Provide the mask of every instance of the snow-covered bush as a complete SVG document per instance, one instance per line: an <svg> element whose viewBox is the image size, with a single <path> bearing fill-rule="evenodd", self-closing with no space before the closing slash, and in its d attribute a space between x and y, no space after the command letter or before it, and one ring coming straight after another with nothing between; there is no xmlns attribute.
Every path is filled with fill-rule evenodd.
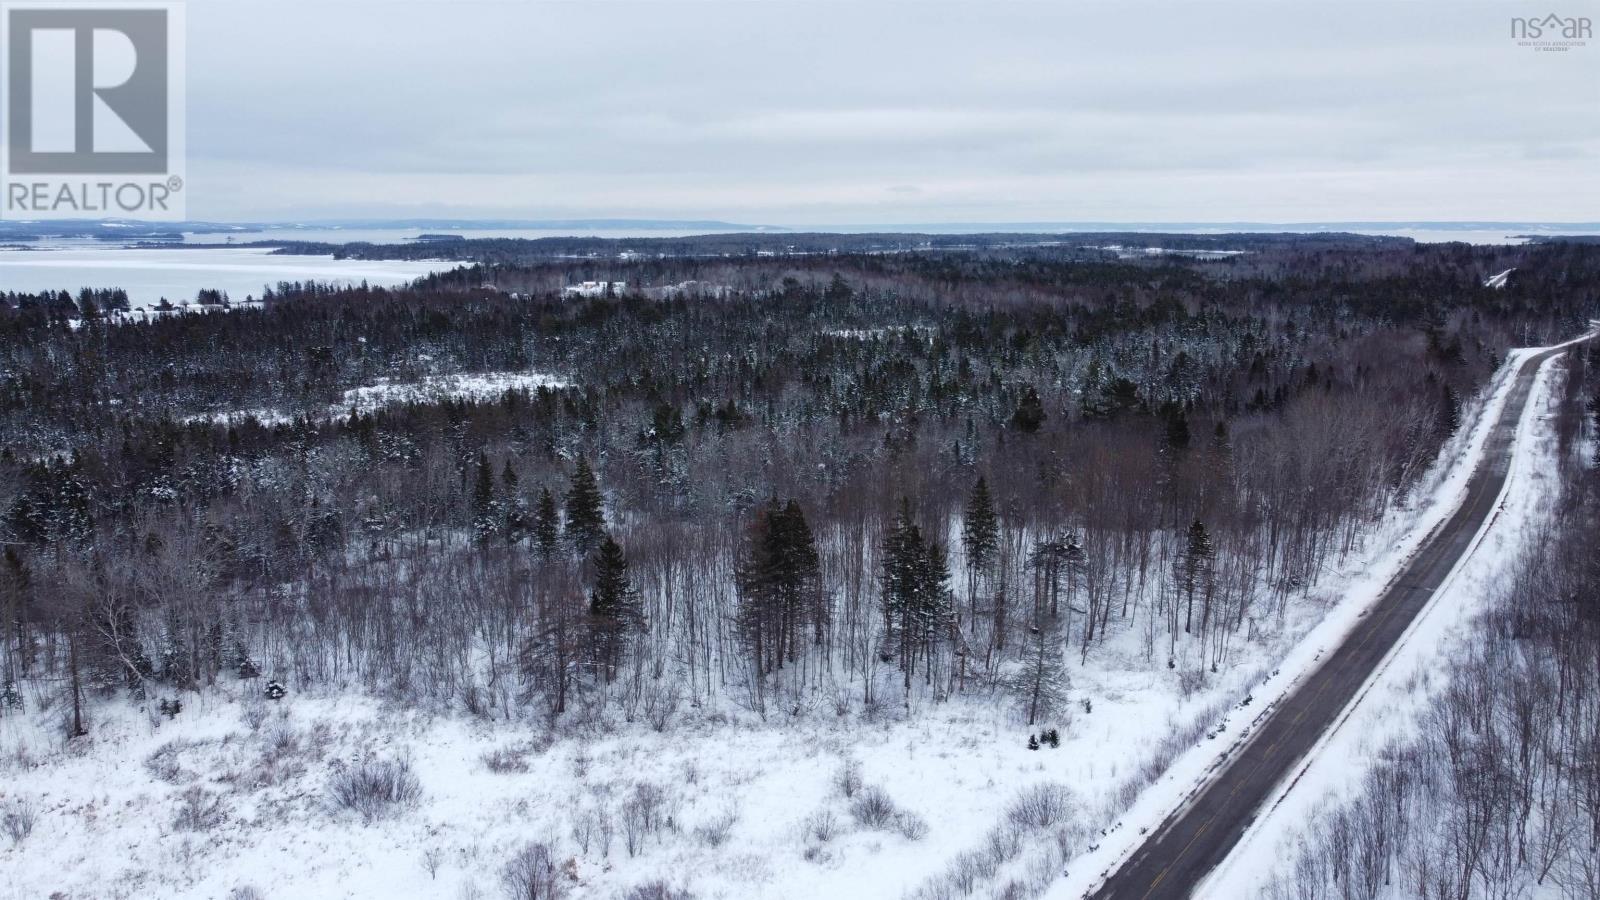
<svg viewBox="0 0 1600 900"><path fill-rule="evenodd" d="M184 769L179 762L179 754L190 744L182 741L169 741L158 748L145 759L144 767L154 778L166 783L176 785L186 783L194 778L194 774Z"/></svg>
<svg viewBox="0 0 1600 900"><path fill-rule="evenodd" d="M421 786L409 762L403 760L368 760L339 772L330 779L329 792L335 806L357 813L369 822L416 803L421 797Z"/></svg>
<svg viewBox="0 0 1600 900"><path fill-rule="evenodd" d="M889 827L893 822L897 809L887 792L876 786L870 786L861 789L850 805L850 811L856 822L864 827L879 829Z"/></svg>
<svg viewBox="0 0 1600 900"><path fill-rule="evenodd" d="M702 845L713 848L722 846L729 838L738 819L738 813L732 809L728 809L706 821L695 826L693 830L694 836Z"/></svg>
<svg viewBox="0 0 1600 900"><path fill-rule="evenodd" d="M634 887L626 896L626 900L694 900L694 895L686 890L675 888L661 880L656 880Z"/></svg>
<svg viewBox="0 0 1600 900"><path fill-rule="evenodd" d="M595 807L587 807L575 813L572 820L571 835L583 854L587 854L600 838L603 811ZM604 848L608 855L608 846Z"/></svg>
<svg viewBox="0 0 1600 900"><path fill-rule="evenodd" d="M831 810L821 809L809 816L803 824L803 834L806 839L820 843L828 843L838 836L840 829L838 819Z"/></svg>
<svg viewBox="0 0 1600 900"><path fill-rule="evenodd" d="M921 816L909 810L901 810L894 815L893 822L894 830L907 839L913 841L920 840L928 834L929 827L925 819Z"/></svg>
<svg viewBox="0 0 1600 900"><path fill-rule="evenodd" d="M566 893L565 885L556 867L555 856L548 845L541 843L530 843L509 860L502 869L501 880L508 900L560 900Z"/></svg>
<svg viewBox="0 0 1600 900"><path fill-rule="evenodd" d="M1055 783L1042 783L1026 789L1008 806L1007 815L1009 821L1019 826L1036 829L1047 828L1065 819L1073 810L1075 805L1072 793L1066 786Z"/></svg>
<svg viewBox="0 0 1600 900"><path fill-rule="evenodd" d="M241 711L241 721L252 734L259 732L268 717L268 711L264 703L258 701L246 700Z"/></svg>
<svg viewBox="0 0 1600 900"><path fill-rule="evenodd" d="M645 839L671 824L671 799L661 786L648 782L638 783L624 800L620 809L626 848L631 858L642 851Z"/></svg>
<svg viewBox="0 0 1600 900"><path fill-rule="evenodd" d="M179 804L172 821L172 826L175 830L204 832L210 830L223 823L227 817L226 807L221 797L198 786L187 788L180 796Z"/></svg>
<svg viewBox="0 0 1600 900"><path fill-rule="evenodd" d="M1015 858L1021 849L1021 831L1018 825L1008 820L992 828L986 835L984 846L984 852L992 863L997 867L1006 863Z"/></svg>
<svg viewBox="0 0 1600 900"><path fill-rule="evenodd" d="M525 773L530 770L526 756L520 749L512 747L501 747L484 753L481 758L486 768L491 772L499 774L508 774Z"/></svg>
<svg viewBox="0 0 1600 900"><path fill-rule="evenodd" d="M19 844L31 834L37 819L37 811L28 800L17 800L9 804L0 818L0 828L10 839L14 845Z"/></svg>
<svg viewBox="0 0 1600 900"><path fill-rule="evenodd" d="M675 717L681 703L682 695L680 688L676 684L663 686L659 681L652 681L645 689L643 699L643 708L645 720L657 732L664 732Z"/></svg>
<svg viewBox="0 0 1600 900"><path fill-rule="evenodd" d="M863 785L863 778L861 765L858 760L851 758L842 761L834 776L833 783L841 795L847 799L853 798Z"/></svg>
<svg viewBox="0 0 1600 900"><path fill-rule="evenodd" d="M979 883L992 880L998 868L989 856L981 852L967 851L957 856L950 868L947 877L951 883L963 896L971 894Z"/></svg>

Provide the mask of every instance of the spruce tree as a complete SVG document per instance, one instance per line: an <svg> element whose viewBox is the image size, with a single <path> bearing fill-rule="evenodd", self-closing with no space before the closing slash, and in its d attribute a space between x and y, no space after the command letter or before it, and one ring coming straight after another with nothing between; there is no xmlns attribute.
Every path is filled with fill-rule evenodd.
<svg viewBox="0 0 1600 900"><path fill-rule="evenodd" d="M735 620L739 635L753 659L758 677L783 668L785 663L796 661L803 634L809 628L819 641L826 626L827 607L821 592L820 561L813 534L797 501L791 500L781 508L774 499L758 513L750 529L737 579L740 600Z"/></svg>
<svg viewBox="0 0 1600 900"><path fill-rule="evenodd" d="M970 579L974 573L987 570L993 561L998 545L998 521L992 498L984 478L980 476L971 490L965 511L962 530L962 540Z"/></svg>
<svg viewBox="0 0 1600 900"><path fill-rule="evenodd" d="M491 467L485 453L480 452L476 467L476 474L472 496L474 538L480 542L487 542L499 529L499 525L494 493L494 481Z"/></svg>
<svg viewBox="0 0 1600 900"><path fill-rule="evenodd" d="M1033 434L1040 429L1047 417L1041 400L1035 388L1030 385L1025 388L1022 396L1012 416L1012 424L1025 433Z"/></svg>
<svg viewBox="0 0 1600 900"><path fill-rule="evenodd" d="M593 471L586 460L580 457L572 477L566 500L566 536L579 553L588 554L601 544L606 536L601 494Z"/></svg>
<svg viewBox="0 0 1600 900"><path fill-rule="evenodd" d="M898 658L905 690L909 693L913 674L920 658L925 662L925 676L930 679L938 640L949 634L952 618L949 602L948 568L943 547L924 538L919 527L912 520L907 499L886 539L883 553L882 602L885 619L886 651Z"/></svg>
<svg viewBox="0 0 1600 900"><path fill-rule="evenodd" d="M1188 530L1185 549L1178 561L1178 581L1186 599L1185 633L1192 632L1194 597L1197 591L1205 586L1211 571L1211 563L1215 553L1209 533L1202 522L1196 518Z"/></svg>
<svg viewBox="0 0 1600 900"><path fill-rule="evenodd" d="M558 547L560 538L560 518L555 499L548 487L542 487L537 507L533 527L534 537L539 555L546 559L552 558Z"/></svg>
<svg viewBox="0 0 1600 900"><path fill-rule="evenodd" d="M1034 622L1030 629L1029 639L1024 649L1021 667L1002 682L1007 691L1027 713L1029 726L1059 711L1067 702L1070 680L1066 672L1063 655L1064 644L1057 624L1045 617Z"/></svg>
<svg viewBox="0 0 1600 900"><path fill-rule="evenodd" d="M1459 429L1461 422L1461 403L1458 394L1452 386L1444 384L1440 400L1440 416L1438 422L1438 430L1441 441L1447 439Z"/></svg>
<svg viewBox="0 0 1600 900"><path fill-rule="evenodd" d="M642 611L638 596L627 574L628 564L623 550L611 536L606 533L594 558L595 586L590 595L589 617L595 660L606 681L610 682L618 668L625 645L627 632L642 625Z"/></svg>

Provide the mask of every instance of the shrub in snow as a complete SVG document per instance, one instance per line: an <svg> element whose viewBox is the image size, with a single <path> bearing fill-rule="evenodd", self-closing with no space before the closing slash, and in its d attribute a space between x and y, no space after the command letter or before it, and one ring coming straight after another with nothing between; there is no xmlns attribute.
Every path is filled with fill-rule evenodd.
<svg viewBox="0 0 1600 900"><path fill-rule="evenodd" d="M660 880L655 880L635 887L626 896L626 900L694 900L694 895L686 890L675 888Z"/></svg>
<svg viewBox="0 0 1600 900"><path fill-rule="evenodd" d="M557 869L554 855L548 845L541 843L529 843L502 867L501 879L507 900L558 900L565 896L565 885Z"/></svg>
<svg viewBox="0 0 1600 900"><path fill-rule="evenodd" d="M601 811L594 808L585 808L574 815L572 823L571 834L583 854L587 854L598 839L601 825Z"/></svg>
<svg viewBox="0 0 1600 900"><path fill-rule="evenodd" d="M26 799L11 802L0 816L0 828L14 845L19 844L30 835L36 823L37 815L35 808Z"/></svg>
<svg viewBox="0 0 1600 900"><path fill-rule="evenodd" d="M630 856L634 856L643 849L645 839L666 827L673 827L667 793L657 784L643 782L636 785L621 805L620 812L626 847Z"/></svg>
<svg viewBox="0 0 1600 900"><path fill-rule="evenodd" d="M265 900L265 895L258 889L250 885L243 885L233 889L228 896L228 900Z"/></svg>
<svg viewBox="0 0 1600 900"><path fill-rule="evenodd" d="M927 835L929 827L926 821L919 815L908 810L901 810L894 815L893 822L894 829L906 839L917 842Z"/></svg>
<svg viewBox="0 0 1600 900"><path fill-rule="evenodd" d="M681 691L677 685L663 687L660 682L653 680L644 692L643 705L645 719L655 732L664 732L675 716L681 703Z"/></svg>
<svg viewBox="0 0 1600 900"><path fill-rule="evenodd" d="M505 747L486 752L481 758L486 768L493 773L504 774L524 773L530 770L525 754L520 750L516 748Z"/></svg>
<svg viewBox="0 0 1600 900"><path fill-rule="evenodd" d="M433 846L424 850L422 861L423 867L429 874L431 880L436 879L437 873L443 862L444 852L441 847Z"/></svg>
<svg viewBox="0 0 1600 900"><path fill-rule="evenodd" d="M995 867L1005 864L1015 858L1021 849L1021 832L1016 824L1008 820L992 828L986 835L983 851Z"/></svg>
<svg viewBox="0 0 1600 900"><path fill-rule="evenodd" d="M242 679L253 679L260 676L260 669L254 662L247 657L240 660L236 670L238 677Z"/></svg>
<svg viewBox="0 0 1600 900"><path fill-rule="evenodd" d="M987 854L981 852L967 851L957 856L945 877L947 882L963 897L972 894L979 884L991 880L996 873L997 867Z"/></svg>
<svg viewBox="0 0 1600 900"><path fill-rule="evenodd" d="M1009 881L995 893L995 900L1029 900L1035 895L1024 882L1013 879Z"/></svg>
<svg viewBox="0 0 1600 900"><path fill-rule="evenodd" d="M1030 734L1027 743L1027 749L1035 751L1039 749L1040 745L1036 735Z"/></svg>
<svg viewBox="0 0 1600 900"><path fill-rule="evenodd" d="M858 791L862 788L863 780L861 764L856 759L844 759L834 776L834 784L842 796L848 799L853 798Z"/></svg>
<svg viewBox="0 0 1600 900"><path fill-rule="evenodd" d="M369 760L335 774L330 781L329 793L336 806L359 814L369 822L417 802L421 795L420 783L406 760Z"/></svg>
<svg viewBox="0 0 1600 900"><path fill-rule="evenodd" d="M812 814L803 824L804 838L820 843L827 843L833 840L839 833L839 824L837 818L832 811L824 809Z"/></svg>
<svg viewBox="0 0 1600 900"><path fill-rule="evenodd" d="M889 795L880 787L870 786L860 790L850 805L851 814L859 825L870 828L885 828L891 824L896 814L896 807Z"/></svg>
<svg viewBox="0 0 1600 900"><path fill-rule="evenodd" d="M258 701L254 702L247 701L241 712L241 721L252 734L258 732L267 719L267 710L264 704Z"/></svg>
<svg viewBox="0 0 1600 900"><path fill-rule="evenodd" d="M158 748L148 756L144 762L144 766L151 775L161 781L176 785L193 780L193 774L183 769L179 763L179 754L189 744L179 741L169 741Z"/></svg>
<svg viewBox="0 0 1600 900"><path fill-rule="evenodd" d="M727 841L738 818L737 812L731 810L727 810L713 818L696 826L693 831L695 838L703 845L709 847L720 847Z"/></svg>
<svg viewBox="0 0 1600 900"><path fill-rule="evenodd" d="M187 789L180 797L180 801L172 822L172 828L181 831L208 831L223 823L226 819L226 811L222 799L217 795L197 786Z"/></svg>
<svg viewBox="0 0 1600 900"><path fill-rule="evenodd" d="M1060 744L1060 736L1057 729L1053 728L1043 733L1042 742L1053 748L1059 748Z"/></svg>
<svg viewBox="0 0 1600 900"><path fill-rule="evenodd" d="M1074 807L1073 795L1066 786L1054 783L1044 783L1024 790L1007 809L1007 817L1010 822L1022 827L1038 829L1046 828L1063 820L1071 813Z"/></svg>
<svg viewBox="0 0 1600 900"><path fill-rule="evenodd" d="M158 704L158 708L160 713L171 719L182 711L182 705L181 700L175 699L161 699Z"/></svg>
<svg viewBox="0 0 1600 900"><path fill-rule="evenodd" d="M264 686L264 696L270 700L281 700L286 694L286 689L277 680L271 680Z"/></svg>

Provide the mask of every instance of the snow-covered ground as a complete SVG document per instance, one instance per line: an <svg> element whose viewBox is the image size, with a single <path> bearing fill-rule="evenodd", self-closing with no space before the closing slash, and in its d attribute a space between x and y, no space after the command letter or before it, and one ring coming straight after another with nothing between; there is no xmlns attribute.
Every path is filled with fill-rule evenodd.
<svg viewBox="0 0 1600 900"><path fill-rule="evenodd" d="M896 898L965 866L983 897L1009 882L1054 886L1051 896L1076 897L1198 783L1254 716L1333 645L1431 527L1453 509L1509 388L1514 357L1480 399L1411 504L1394 510L1351 558L1291 609L1290 620L1239 650L1242 661L1200 685L1148 663L1132 628L1072 668L1074 710L1058 749L1027 750L1028 728L999 700L976 696L871 720L819 708L802 717L763 724L735 706L682 710L664 732L640 723L546 732L536 712L509 722L417 709L358 694L295 692L276 704L261 701L259 683L236 681L182 698L186 707L174 719L122 700L95 704L90 738L64 743L59 705L0 717L0 810L26 804L38 812L32 834L14 846L0 843L0 900L48 896L215 898L248 886L264 897L501 897L501 866L530 841L548 844L571 897L612 898L657 878L704 898ZM366 759L409 760L422 788L416 803L369 823L331 803L330 780ZM861 823L835 780L849 759L859 764L864 786L881 788L903 815L878 825ZM1070 791L1071 811L1042 826L1012 808L1017 797L1051 784ZM626 826L646 800L661 807L660 827L629 844ZM374 385L354 402L389 402L412 386Z"/></svg>
<svg viewBox="0 0 1600 900"><path fill-rule="evenodd" d="M0 250L0 286L9 291L31 292L67 290L75 295L80 288L125 288L133 306L155 306L163 296L175 304L193 300L201 288L225 291L235 302L262 295L264 287L287 281L353 285L365 281L373 285L396 287L428 273L452 269L459 263L443 261L380 261L341 260L326 256L273 255L271 248L183 248L137 249L112 245L53 249Z"/></svg>
<svg viewBox="0 0 1600 900"><path fill-rule="evenodd" d="M397 381L385 379L344 391L342 400L310 415L310 419L325 421L349 415L352 409L360 413L370 413L381 408L412 403L435 403L447 400L467 400L480 401L497 399L510 390L534 391L541 387L556 389L567 387L569 382L549 374L522 372L484 372L428 376L415 381ZM200 421L222 424L253 418L267 426L291 423L305 416L282 409L264 408L210 413L187 417L187 421Z"/></svg>

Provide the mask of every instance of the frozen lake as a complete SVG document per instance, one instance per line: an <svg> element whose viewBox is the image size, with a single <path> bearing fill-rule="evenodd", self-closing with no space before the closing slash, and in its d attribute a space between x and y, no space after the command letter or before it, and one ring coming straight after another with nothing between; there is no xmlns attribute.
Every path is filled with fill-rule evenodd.
<svg viewBox="0 0 1600 900"><path fill-rule="evenodd" d="M261 296L264 286L290 280L342 284L400 285L431 272L452 269L457 263L445 261L378 261L336 260L330 257L272 255L268 248L184 249L126 249L114 247L90 246L35 250L0 250L0 290L38 293L45 290L65 290L75 293L82 287L126 289L133 306L156 304L163 296L175 304L193 300L201 288L221 289L236 301Z"/></svg>

